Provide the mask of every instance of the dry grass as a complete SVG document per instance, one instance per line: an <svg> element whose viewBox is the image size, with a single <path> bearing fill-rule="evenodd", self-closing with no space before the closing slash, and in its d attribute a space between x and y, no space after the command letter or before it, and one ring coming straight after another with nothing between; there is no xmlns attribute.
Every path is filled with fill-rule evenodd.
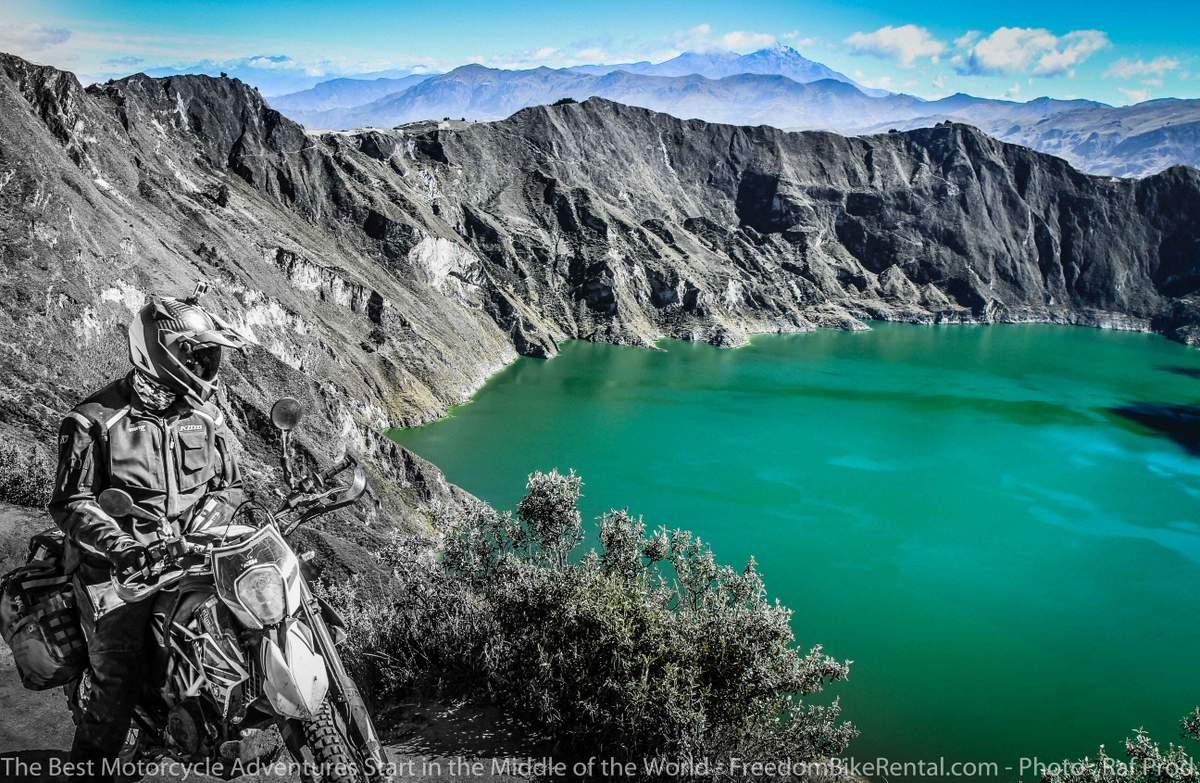
<svg viewBox="0 0 1200 783"><path fill-rule="evenodd" d="M33 535L54 525L48 515L43 511L0 503L0 574L6 573L10 570L25 563L29 540Z"/></svg>
<svg viewBox="0 0 1200 783"><path fill-rule="evenodd" d="M53 468L38 446L21 446L8 444L0 446L0 502L40 509L46 507L50 500L53 484Z"/></svg>

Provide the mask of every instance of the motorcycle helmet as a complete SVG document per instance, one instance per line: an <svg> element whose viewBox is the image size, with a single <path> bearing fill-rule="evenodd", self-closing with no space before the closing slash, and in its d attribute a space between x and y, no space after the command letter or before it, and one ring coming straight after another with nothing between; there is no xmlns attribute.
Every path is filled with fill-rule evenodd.
<svg viewBox="0 0 1200 783"><path fill-rule="evenodd" d="M198 304L199 295L205 289L199 285L196 293L187 299L153 296L129 325L129 345L131 361L135 369L159 384L173 390L195 408L210 399L216 390L217 376L224 348L243 350L249 345L249 341L221 319Z"/></svg>

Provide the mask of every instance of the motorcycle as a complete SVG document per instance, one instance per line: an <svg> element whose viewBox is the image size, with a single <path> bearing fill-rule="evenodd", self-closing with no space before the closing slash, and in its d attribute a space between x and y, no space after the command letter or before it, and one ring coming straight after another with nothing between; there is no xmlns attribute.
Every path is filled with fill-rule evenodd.
<svg viewBox="0 0 1200 783"><path fill-rule="evenodd" d="M124 602L155 601L152 624L158 676L137 705L125 762L167 758L206 767L206 772L228 778L242 773L255 764L273 764L285 748L300 767L302 780L312 781L317 770L323 783L372 783L386 778L386 760L366 704L340 658L337 641L345 635L334 610L314 595L301 571L301 560L288 543L289 535L309 520L355 503L366 490L366 472L350 455L324 472L296 471L290 439L302 416L299 402L285 397L274 404L270 419L281 432L283 473L290 492L276 509L248 502L226 518L194 516L185 525L158 518L158 541L150 548L149 565L135 573L112 574L112 586ZM125 490L109 488L99 494L98 503L111 517L145 517ZM247 524L247 509L253 507L262 524ZM79 684L78 698L86 698L86 683ZM348 484L338 478L349 471Z"/></svg>

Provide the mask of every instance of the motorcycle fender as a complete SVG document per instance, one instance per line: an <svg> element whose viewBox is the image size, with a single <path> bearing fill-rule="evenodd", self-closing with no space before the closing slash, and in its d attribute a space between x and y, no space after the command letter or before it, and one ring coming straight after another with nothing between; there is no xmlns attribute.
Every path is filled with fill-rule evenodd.
<svg viewBox="0 0 1200 783"><path fill-rule="evenodd" d="M285 622L278 635L279 642L270 635L264 636L260 646L260 661L263 674L263 692L271 706L282 716L308 721L316 717L327 694L329 685L325 659L313 648L311 632L301 620L294 618Z"/></svg>

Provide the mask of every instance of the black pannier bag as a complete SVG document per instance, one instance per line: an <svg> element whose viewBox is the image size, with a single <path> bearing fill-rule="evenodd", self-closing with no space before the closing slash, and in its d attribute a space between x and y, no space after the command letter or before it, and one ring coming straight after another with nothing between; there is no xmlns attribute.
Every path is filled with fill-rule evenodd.
<svg viewBox="0 0 1200 783"><path fill-rule="evenodd" d="M86 646L78 618L75 596L70 576L63 573L63 536L60 530L51 529L38 534L31 539L27 563L0 578L0 634L11 650L24 687L33 690L43 690L67 684L81 673L87 662Z"/></svg>

